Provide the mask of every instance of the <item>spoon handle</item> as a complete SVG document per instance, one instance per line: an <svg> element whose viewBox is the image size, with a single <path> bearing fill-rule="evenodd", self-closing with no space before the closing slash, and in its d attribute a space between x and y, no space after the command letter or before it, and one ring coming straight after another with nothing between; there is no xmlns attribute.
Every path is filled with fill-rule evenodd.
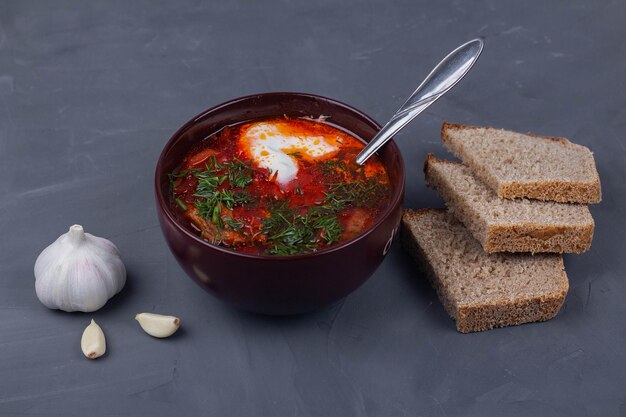
<svg viewBox="0 0 626 417"><path fill-rule="evenodd" d="M356 161L360 166L394 135L439 98L457 84L467 73L472 67L480 55L484 45L482 39L475 39L458 47L444 58L430 73L389 121L357 156Z"/></svg>

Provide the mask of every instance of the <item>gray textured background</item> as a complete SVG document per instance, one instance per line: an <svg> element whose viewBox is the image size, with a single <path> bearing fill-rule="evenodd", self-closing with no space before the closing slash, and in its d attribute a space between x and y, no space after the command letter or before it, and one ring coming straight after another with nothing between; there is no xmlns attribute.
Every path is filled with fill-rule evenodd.
<svg viewBox="0 0 626 417"><path fill-rule="evenodd" d="M0 416L172 416L176 415L229 416L626 416L626 246L624 241L626 170L626 5L624 1L551 2L531 8L526 1L436 2L258 2L0 1ZM469 77L397 137L408 166L406 206L416 208L443 204L423 183L422 162L429 151L445 156L437 135L442 120L491 125L570 138L594 150L603 188L604 202L591 208L597 224L593 248L587 254L565 257L571 287L563 311L551 322L460 335L411 261L396 244L377 274L343 302L313 314L290 318L266 318L236 311L211 298L187 279L170 254L158 228L152 196L152 174L160 149L178 126L207 107L248 93L289 90L322 94L350 103L383 123L439 59L458 44L477 36L485 37L486 51ZM46 310L35 297L32 268L38 252L74 223L82 223L89 232L112 239L121 250L130 275L126 289L96 314L70 314ZM183 328L172 340L155 340L142 333L132 318L137 311L155 311L182 316ZM84 359L79 348L80 334L92 316L105 330L109 348L106 357L94 362Z"/></svg>

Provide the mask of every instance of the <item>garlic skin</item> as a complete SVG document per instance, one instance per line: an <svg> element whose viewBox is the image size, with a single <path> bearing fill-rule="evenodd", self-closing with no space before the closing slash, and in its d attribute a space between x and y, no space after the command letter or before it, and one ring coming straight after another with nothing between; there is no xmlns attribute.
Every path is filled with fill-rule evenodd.
<svg viewBox="0 0 626 417"><path fill-rule="evenodd" d="M42 251L35 263L34 269L36 294L39 299L46 307L71 312L75 311L92 312L101 308L112 297L124 287L126 280L126 270L115 245L108 240L84 232L83 227L79 225L72 225L68 232L64 234Z"/></svg>
<svg viewBox="0 0 626 417"><path fill-rule="evenodd" d="M170 316L151 313L138 313L135 317L144 331L153 337L162 338L168 337L175 333L180 326L180 319L174 316Z"/></svg>
<svg viewBox="0 0 626 417"><path fill-rule="evenodd" d="M81 350L86 357L90 359L95 359L102 356L106 351L106 342L104 334L99 325L92 319L90 324L85 329L81 338Z"/></svg>

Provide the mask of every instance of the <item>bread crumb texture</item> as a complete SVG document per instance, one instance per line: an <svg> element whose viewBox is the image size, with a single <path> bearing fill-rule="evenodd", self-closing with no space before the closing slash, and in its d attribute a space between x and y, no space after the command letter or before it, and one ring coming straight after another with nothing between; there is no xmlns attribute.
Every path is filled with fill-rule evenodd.
<svg viewBox="0 0 626 417"><path fill-rule="evenodd" d="M475 176L468 166L458 163L440 160L430 155L425 164L426 182L442 196L451 212L466 226L487 252L580 253L589 249L593 240L594 222L587 206L583 205L524 199L510 200L500 198L493 190Z"/></svg>
<svg viewBox="0 0 626 417"><path fill-rule="evenodd" d="M458 331L464 333L532 322L549 320L557 314L563 303L569 287L561 256L554 254L486 254L480 244L462 224L456 220L452 214L442 209L424 209L415 211L409 209L404 213L402 223L402 243L406 250L422 265L448 314L456 321Z"/></svg>
<svg viewBox="0 0 626 417"><path fill-rule="evenodd" d="M500 129L444 123L441 132L443 142L446 147L472 169L475 174L501 197L509 199L528 198L549 201L589 204L601 202L601 186L593 155L587 147L572 143L566 139L519 133Z"/></svg>

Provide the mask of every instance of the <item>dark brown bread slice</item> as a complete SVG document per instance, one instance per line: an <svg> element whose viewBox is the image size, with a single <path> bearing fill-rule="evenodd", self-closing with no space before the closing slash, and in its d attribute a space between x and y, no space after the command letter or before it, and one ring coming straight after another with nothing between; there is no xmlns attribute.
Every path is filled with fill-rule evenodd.
<svg viewBox="0 0 626 417"><path fill-rule="evenodd" d="M487 254L464 226L443 209L424 209L415 211L407 209L403 216L401 234L402 246L423 266L445 309L456 322L457 330L464 333L551 319L557 314L563 303L569 287L561 256L553 254Z"/></svg>
<svg viewBox="0 0 626 417"><path fill-rule="evenodd" d="M449 209L471 232L487 252L525 252L580 253L588 250L591 245L594 231L594 222L587 206L525 199L511 200L499 198L495 192L474 176L468 167L460 163L440 160L429 154L424 167L427 184L435 189L444 199Z"/></svg>
<svg viewBox="0 0 626 417"><path fill-rule="evenodd" d="M588 148L572 143L564 138L556 138L518 133L501 129L453 124L443 122L441 134L444 145L467 165L471 168L475 175L495 191L500 197L509 199L528 198L548 201L580 203L585 204L601 202L601 187L593 156Z"/></svg>

